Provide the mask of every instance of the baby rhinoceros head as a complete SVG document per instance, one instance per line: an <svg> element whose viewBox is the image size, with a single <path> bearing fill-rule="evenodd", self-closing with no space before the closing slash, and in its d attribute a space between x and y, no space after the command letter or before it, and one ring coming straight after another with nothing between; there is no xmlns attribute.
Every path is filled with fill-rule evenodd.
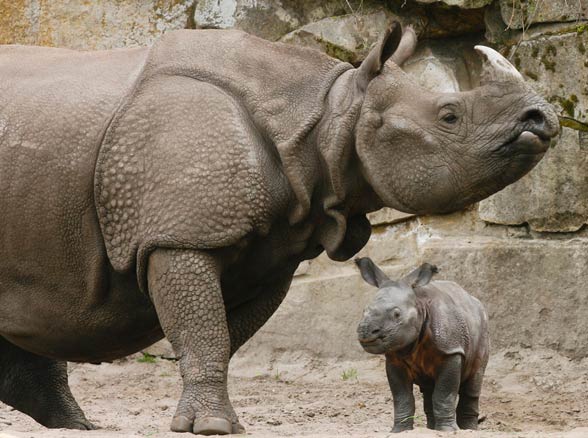
<svg viewBox="0 0 588 438"><path fill-rule="evenodd" d="M390 279L368 258L359 258L355 260L364 280L371 285L379 288L374 299L367 307L364 312L363 317L357 328L358 340L366 352L374 354L380 354L398 351L412 344L418 339L423 323L423 315L419 308L414 288L423 286L429 283L433 275L438 270L435 266L425 263L402 279L395 281Z"/></svg>

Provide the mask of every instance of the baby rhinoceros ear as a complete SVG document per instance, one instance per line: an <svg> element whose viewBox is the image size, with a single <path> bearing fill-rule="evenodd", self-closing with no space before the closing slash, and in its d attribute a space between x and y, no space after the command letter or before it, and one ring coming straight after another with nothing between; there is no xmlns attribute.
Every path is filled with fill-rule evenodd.
<svg viewBox="0 0 588 438"><path fill-rule="evenodd" d="M420 267L416 269L406 276L403 280L407 284L412 287L421 287L427 285L431 280L434 274L438 273L438 268L434 265L427 263L423 263Z"/></svg>
<svg viewBox="0 0 588 438"><path fill-rule="evenodd" d="M380 288L385 282L389 281L389 279L384 272L380 270L374 262L368 257L358 258L354 260L360 271L362 277L365 281L371 285Z"/></svg>

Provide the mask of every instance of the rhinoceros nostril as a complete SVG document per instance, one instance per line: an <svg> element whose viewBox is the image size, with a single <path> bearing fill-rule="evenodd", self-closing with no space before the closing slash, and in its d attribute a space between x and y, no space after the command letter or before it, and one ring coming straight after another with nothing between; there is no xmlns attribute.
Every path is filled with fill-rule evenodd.
<svg viewBox="0 0 588 438"><path fill-rule="evenodd" d="M525 111L522 116L521 119L522 122L531 122L535 124L540 126L544 124L546 118L543 112L537 108L533 108Z"/></svg>

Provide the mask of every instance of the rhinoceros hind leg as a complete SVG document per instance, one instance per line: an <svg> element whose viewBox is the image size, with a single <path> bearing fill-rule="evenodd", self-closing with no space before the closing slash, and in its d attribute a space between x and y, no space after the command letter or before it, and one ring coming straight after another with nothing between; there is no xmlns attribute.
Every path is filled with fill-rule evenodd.
<svg viewBox="0 0 588 438"><path fill-rule="evenodd" d="M67 363L39 356L21 349L0 337L0 400L5 403L30 416L41 424L49 428L62 428L86 430L97 429L94 425L87 420L74 398L68 386Z"/></svg>
<svg viewBox="0 0 588 438"><path fill-rule="evenodd" d="M457 422L460 429L478 430L479 404L479 399L481 391L484 369L478 371L475 375L468 380L463 382L460 388L459 395L459 401L456 410Z"/></svg>

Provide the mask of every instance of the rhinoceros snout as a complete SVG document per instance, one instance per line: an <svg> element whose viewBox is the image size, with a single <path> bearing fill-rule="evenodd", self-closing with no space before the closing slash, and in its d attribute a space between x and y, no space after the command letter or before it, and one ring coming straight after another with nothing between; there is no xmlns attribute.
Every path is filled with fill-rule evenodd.
<svg viewBox="0 0 588 438"><path fill-rule="evenodd" d="M533 106L526 108L522 111L520 119L526 129L536 135L542 140L548 141L559 133L559 122L556 114L552 107L548 105L549 106Z"/></svg>

